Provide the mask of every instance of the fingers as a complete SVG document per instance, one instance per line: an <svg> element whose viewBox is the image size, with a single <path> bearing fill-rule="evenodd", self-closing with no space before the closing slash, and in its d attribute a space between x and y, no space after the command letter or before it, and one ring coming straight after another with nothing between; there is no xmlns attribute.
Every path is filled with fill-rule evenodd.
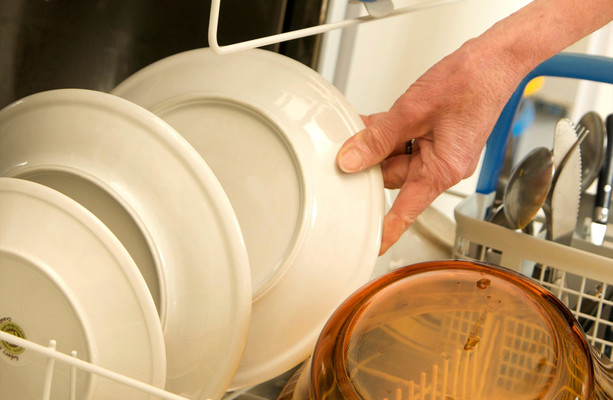
<svg viewBox="0 0 613 400"><path fill-rule="evenodd" d="M417 218L433 201L440 194L436 188L423 182L411 180L407 180L405 184L398 194L394 203L384 219L381 245L379 255L384 254L401 236Z"/></svg>
<svg viewBox="0 0 613 400"><path fill-rule="evenodd" d="M391 111L362 118L366 124L366 128L353 136L344 143L337 155L337 165L342 171L350 173L360 171L379 163L389 156L404 153L406 141L421 135L421 132L409 128L406 123L406 119L401 118L397 113Z"/></svg>
<svg viewBox="0 0 613 400"><path fill-rule="evenodd" d="M392 189L397 189L402 187L405 181L409 168L411 160L411 156L406 154L391 157L381 162L381 169L385 188Z"/></svg>
<svg viewBox="0 0 613 400"><path fill-rule="evenodd" d="M380 162L388 156L393 150L396 144L386 137L373 135L368 128L359 132L348 140L341 148L337 156L337 164L341 170L348 173L357 172L367 168Z"/></svg>

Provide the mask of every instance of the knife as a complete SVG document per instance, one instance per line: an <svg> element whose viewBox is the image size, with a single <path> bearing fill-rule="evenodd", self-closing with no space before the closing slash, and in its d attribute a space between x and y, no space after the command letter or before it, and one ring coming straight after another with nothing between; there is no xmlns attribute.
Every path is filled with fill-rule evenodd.
<svg viewBox="0 0 613 400"><path fill-rule="evenodd" d="M575 228L580 205L581 187L581 155L579 149L580 144L588 132L583 131L579 138L573 123L566 117L557 122L554 132L553 154L554 158L554 176L549 194L542 208L545 214L546 234L546 239L565 245L570 245ZM543 277L545 281L558 283L562 275L557 271L548 269ZM538 277L543 271L543 265L537 263L534 267L533 276Z"/></svg>
<svg viewBox="0 0 613 400"><path fill-rule="evenodd" d="M569 246L575 229L580 204L581 186L581 158L578 149L578 137L574 126L570 120L563 118L556 125L553 149L555 171L549 198L544 207L547 217L547 239Z"/></svg>
<svg viewBox="0 0 613 400"><path fill-rule="evenodd" d="M592 244L602 245L606 234L607 228L613 183L613 113L606 118L605 126L606 132L606 149L604 162L598 178L594 212L590 235Z"/></svg>

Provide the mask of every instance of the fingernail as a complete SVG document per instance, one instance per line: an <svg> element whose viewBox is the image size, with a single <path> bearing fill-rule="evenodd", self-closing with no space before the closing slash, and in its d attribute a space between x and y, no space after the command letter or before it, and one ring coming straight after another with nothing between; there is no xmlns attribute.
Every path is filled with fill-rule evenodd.
<svg viewBox="0 0 613 400"><path fill-rule="evenodd" d="M346 151L341 154L339 161L339 167L342 171L350 173L352 172L356 172L362 169L364 165L363 159L360 153L354 148Z"/></svg>

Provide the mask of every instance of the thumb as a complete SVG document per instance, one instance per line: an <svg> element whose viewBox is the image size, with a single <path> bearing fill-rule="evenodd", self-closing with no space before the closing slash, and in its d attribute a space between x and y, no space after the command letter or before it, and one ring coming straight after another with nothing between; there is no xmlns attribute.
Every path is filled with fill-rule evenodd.
<svg viewBox="0 0 613 400"><path fill-rule="evenodd" d="M374 125L366 128L356 134L347 140L340 149L337 155L337 166L344 172L350 173L360 171L379 163L390 155L396 146L397 140L395 132L388 130L376 129L380 126Z"/></svg>

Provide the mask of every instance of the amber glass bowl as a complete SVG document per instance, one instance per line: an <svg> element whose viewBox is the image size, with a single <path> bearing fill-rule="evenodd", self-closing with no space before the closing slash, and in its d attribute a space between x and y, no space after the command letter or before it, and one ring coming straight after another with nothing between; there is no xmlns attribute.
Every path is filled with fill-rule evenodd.
<svg viewBox="0 0 613 400"><path fill-rule="evenodd" d="M398 269L367 284L353 294L335 311L322 331L311 358L287 385L280 399L339 399L394 400L398 399L459 400L587 399L608 398L610 382L609 365L597 355L588 343L580 326L567 308L551 293L527 277L502 267L480 263L450 260L421 263Z"/></svg>

